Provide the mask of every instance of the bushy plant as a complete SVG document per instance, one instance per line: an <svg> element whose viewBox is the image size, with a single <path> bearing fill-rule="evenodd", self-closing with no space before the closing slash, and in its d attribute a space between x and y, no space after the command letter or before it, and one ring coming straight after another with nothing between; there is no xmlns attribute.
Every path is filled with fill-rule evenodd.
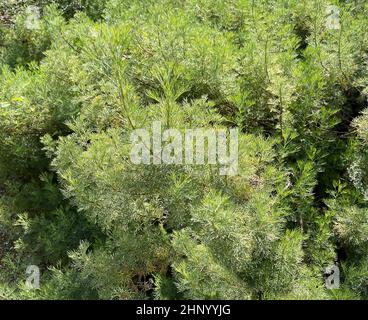
<svg viewBox="0 0 368 320"><path fill-rule="evenodd" d="M0 299L366 299L368 278L367 174L367 62L368 42L366 33L368 8L364 1L290 0L175 1L109 1L61 1L38 3L42 10L37 28L29 28L26 12L21 8L13 12L3 5L11 19L0 26L0 188ZM238 167L236 175L222 176L218 165L134 164L131 159L132 134L142 128L150 130L156 121L161 121L162 130L174 128L183 133L189 128L220 130L238 128ZM28 265L37 265L42 272L40 290L28 290L24 285ZM341 273L340 290L329 290L325 285L325 269L336 263ZM332 20L329 10L339 10L338 21Z"/></svg>

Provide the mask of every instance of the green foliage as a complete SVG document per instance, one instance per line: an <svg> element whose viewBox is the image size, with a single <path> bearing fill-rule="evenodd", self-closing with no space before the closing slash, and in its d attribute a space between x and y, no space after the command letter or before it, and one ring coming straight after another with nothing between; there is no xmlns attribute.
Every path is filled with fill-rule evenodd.
<svg viewBox="0 0 368 320"><path fill-rule="evenodd" d="M364 1L290 0L255 1L247 0L215 1L211 0L105 1L26 1L12 10L7 4L0 6L0 246L0 299L368 299L368 272L368 156L365 149L368 140L367 17L368 8ZM161 121L163 130L173 128L183 133L186 128L215 129L238 128L238 170L235 176L220 176L218 165L134 165L129 157L132 147L131 134L142 127L151 130L153 121ZM327 290L324 280L324 269L335 263L341 268L341 286L339 290ZM41 271L41 288L29 291L25 286L27 265L38 265ZM326 11L331 4L340 8L339 28L329 27ZM27 5L39 5L41 15L36 28L29 28Z"/></svg>

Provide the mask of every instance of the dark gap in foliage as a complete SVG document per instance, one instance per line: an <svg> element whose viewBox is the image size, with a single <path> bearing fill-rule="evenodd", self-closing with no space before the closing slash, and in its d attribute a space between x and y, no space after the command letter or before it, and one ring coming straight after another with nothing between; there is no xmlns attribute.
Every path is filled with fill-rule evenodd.
<svg viewBox="0 0 368 320"><path fill-rule="evenodd" d="M342 137L346 137L347 134L351 133L351 124L352 120L359 116L364 109L368 107L367 98L357 88L351 87L344 91L344 93L346 100L341 111L341 119L342 119L341 123L337 126L337 130Z"/></svg>
<svg viewBox="0 0 368 320"><path fill-rule="evenodd" d="M295 26L294 32L295 32L299 39L300 39L299 44L296 50L298 59L302 59L304 56L303 52L308 46L308 38L310 35L310 31L306 26L306 25L301 23L297 23Z"/></svg>
<svg viewBox="0 0 368 320"><path fill-rule="evenodd" d="M341 122L336 127L332 129L336 136L336 140L330 147L329 152L326 158L323 172L318 173L318 182L315 191L317 202L321 209L325 208L324 199L329 197L328 191L333 189L332 183L339 180L342 177L347 177L346 166L344 162L344 156L348 149L348 140L352 134L351 122L360 115L363 110L368 107L367 101L366 99L357 88L352 87L344 91L345 102L340 112L340 116Z"/></svg>

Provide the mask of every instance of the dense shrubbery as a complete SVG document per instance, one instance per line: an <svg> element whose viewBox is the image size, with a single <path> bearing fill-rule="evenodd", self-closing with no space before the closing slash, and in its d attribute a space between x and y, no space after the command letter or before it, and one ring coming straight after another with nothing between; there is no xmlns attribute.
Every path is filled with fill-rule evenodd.
<svg viewBox="0 0 368 320"><path fill-rule="evenodd" d="M243 0L61 1L19 1L19 8L3 5L0 34L0 298L51 299L344 299L368 299L368 155L365 149L368 143L368 76L368 6L365 1L287 0L259 1ZM150 127L154 120L160 120L168 128L236 127L240 129L238 176L223 177L210 166L156 166L134 165L129 161L130 133L137 128ZM323 270L337 263L341 271L340 290L326 290ZM27 290L24 285L27 265L38 265L42 272L40 290ZM340 29L326 28L326 9L330 4L340 7ZM37 28L29 28L24 8L31 4L40 6L42 17Z"/></svg>

